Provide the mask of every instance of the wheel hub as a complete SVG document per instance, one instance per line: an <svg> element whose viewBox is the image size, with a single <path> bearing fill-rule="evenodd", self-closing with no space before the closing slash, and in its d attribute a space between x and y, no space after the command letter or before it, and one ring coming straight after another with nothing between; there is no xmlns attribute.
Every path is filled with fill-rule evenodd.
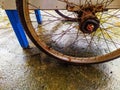
<svg viewBox="0 0 120 90"><path fill-rule="evenodd" d="M99 28L99 20L95 18L89 18L85 20L82 20L84 21L79 24L80 30L84 33L91 33L95 31Z"/></svg>
<svg viewBox="0 0 120 90"><path fill-rule="evenodd" d="M79 23L79 27L80 29L83 33L91 33L95 31L99 28L100 21L99 20L96 16L95 13L97 12L93 12L93 9L89 8L85 9L82 11L82 15L80 11L80 15L81 14L80 16L78 12Z"/></svg>
<svg viewBox="0 0 120 90"><path fill-rule="evenodd" d="M95 5L82 6L78 7L73 5L74 4L68 4L67 8L69 12L70 11L74 12L78 14L78 19L76 20L77 19L73 19L73 20L78 22L79 24L79 29L84 33L91 33L96 31L99 27L100 22L96 15L94 15L98 12L100 12L104 10L103 7L103 5L99 5L93 6Z"/></svg>

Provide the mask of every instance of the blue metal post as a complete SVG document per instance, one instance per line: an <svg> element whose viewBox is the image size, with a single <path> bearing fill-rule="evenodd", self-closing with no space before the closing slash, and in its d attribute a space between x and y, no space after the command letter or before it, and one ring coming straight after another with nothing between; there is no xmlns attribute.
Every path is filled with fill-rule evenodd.
<svg viewBox="0 0 120 90"><path fill-rule="evenodd" d="M36 18L38 23L41 24L42 23L42 19L40 10L35 10L35 12Z"/></svg>
<svg viewBox="0 0 120 90"><path fill-rule="evenodd" d="M20 44L23 48L28 48L29 46L28 40L27 39L22 25L20 21L20 20L17 10L5 10L10 21L14 31Z"/></svg>

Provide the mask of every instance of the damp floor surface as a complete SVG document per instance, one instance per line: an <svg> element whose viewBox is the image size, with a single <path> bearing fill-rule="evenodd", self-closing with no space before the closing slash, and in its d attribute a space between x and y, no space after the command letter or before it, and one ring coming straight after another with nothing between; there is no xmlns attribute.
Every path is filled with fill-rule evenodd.
<svg viewBox="0 0 120 90"><path fill-rule="evenodd" d="M71 65L63 63L45 54L38 49L30 42L30 48L28 49L22 49L22 48L19 44L9 22L7 17L3 15L0 14L0 41L0 90L120 90L120 58L114 60L109 62L99 64L89 65Z"/></svg>

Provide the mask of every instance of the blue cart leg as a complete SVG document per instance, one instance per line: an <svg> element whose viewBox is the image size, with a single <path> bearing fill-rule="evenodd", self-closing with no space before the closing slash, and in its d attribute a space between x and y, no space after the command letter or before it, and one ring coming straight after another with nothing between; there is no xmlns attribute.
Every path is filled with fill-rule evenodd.
<svg viewBox="0 0 120 90"><path fill-rule="evenodd" d="M24 31L22 24L21 24L17 10L6 10L7 15L10 21L14 31L20 44L23 48L28 48L29 46L29 44Z"/></svg>
<svg viewBox="0 0 120 90"><path fill-rule="evenodd" d="M35 12L36 18L38 23L41 24L42 23L42 19L41 15L40 10L35 10Z"/></svg>

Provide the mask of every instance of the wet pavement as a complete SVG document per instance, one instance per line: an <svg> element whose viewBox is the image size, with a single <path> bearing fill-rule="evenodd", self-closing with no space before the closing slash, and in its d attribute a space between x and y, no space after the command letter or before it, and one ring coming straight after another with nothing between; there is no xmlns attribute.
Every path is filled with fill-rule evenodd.
<svg viewBox="0 0 120 90"><path fill-rule="evenodd" d="M38 49L30 42L30 48L28 49L22 49L19 44L11 27L6 16L5 15L0 22L0 71L0 90L120 90L120 58L117 59L109 62L99 64L89 65L71 65L63 63L45 54ZM3 21L5 21L3 26Z"/></svg>

